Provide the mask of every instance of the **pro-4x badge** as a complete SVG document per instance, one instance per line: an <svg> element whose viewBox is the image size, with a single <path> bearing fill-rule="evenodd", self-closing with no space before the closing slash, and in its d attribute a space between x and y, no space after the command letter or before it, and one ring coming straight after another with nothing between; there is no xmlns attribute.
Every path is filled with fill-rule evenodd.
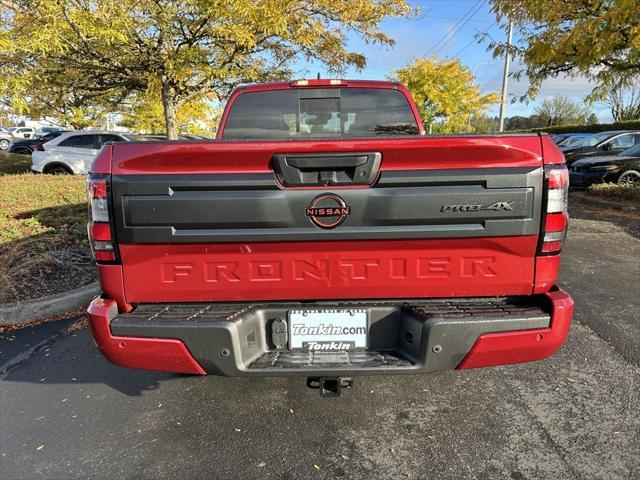
<svg viewBox="0 0 640 480"><path fill-rule="evenodd" d="M454 205L441 205L441 212L463 212L486 211L514 211L512 206L514 202L496 202L489 205L472 204Z"/></svg>

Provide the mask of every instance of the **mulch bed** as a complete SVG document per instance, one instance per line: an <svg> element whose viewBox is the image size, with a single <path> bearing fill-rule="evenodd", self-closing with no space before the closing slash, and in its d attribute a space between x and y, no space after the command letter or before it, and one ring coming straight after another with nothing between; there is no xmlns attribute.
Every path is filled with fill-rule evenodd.
<svg viewBox="0 0 640 480"><path fill-rule="evenodd" d="M97 280L97 270L88 248L71 242L61 244L55 240L50 242L39 239L38 244L14 246L0 246L0 273L2 277L0 285L0 303L11 303L33 299L64 292L91 284Z"/></svg>

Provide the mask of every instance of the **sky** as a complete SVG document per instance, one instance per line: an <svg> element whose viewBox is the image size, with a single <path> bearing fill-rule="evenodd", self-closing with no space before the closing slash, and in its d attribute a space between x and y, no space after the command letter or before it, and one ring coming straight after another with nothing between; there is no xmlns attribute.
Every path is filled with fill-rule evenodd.
<svg viewBox="0 0 640 480"><path fill-rule="evenodd" d="M436 51L439 58L459 58L463 64L476 74L476 80L483 92L500 92L502 79L503 60L493 58L487 50L487 40L479 44L473 40L477 33L486 32L497 40L506 40L506 32L498 27L495 16L490 10L490 2L485 0L409 0L410 4L422 11L416 19L397 18L385 20L379 28L396 41L392 48L366 44L354 34L349 35L349 49L366 54L367 66L361 71L349 70L343 77L365 79L386 79L391 71L402 67L416 58L424 57ZM507 103L506 116L533 115L535 106L548 97L561 94L582 102L594 87L594 83L584 78L557 77L544 82L536 99L528 103ZM314 78L319 72L322 77L331 77L319 63L299 62L295 67L301 77ZM509 100L524 93L528 86L528 79L523 75L518 82L509 77L508 86ZM594 109L601 122L611 121L611 113L604 107L595 104ZM468 22L452 31L460 19L470 11L477 11ZM522 66L512 60L510 72L521 70ZM488 113L495 116L499 113L496 105ZM513 36L517 41L517 31Z"/></svg>

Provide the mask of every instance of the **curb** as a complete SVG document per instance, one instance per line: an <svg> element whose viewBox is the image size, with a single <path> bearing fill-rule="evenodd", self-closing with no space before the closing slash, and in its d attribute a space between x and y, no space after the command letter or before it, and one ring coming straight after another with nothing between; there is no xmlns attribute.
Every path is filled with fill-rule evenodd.
<svg viewBox="0 0 640 480"><path fill-rule="evenodd" d="M28 322L42 318L67 312L89 304L92 299L101 293L100 285L97 281L92 284L69 291L37 299L14 303L6 304L0 304L0 325L14 325Z"/></svg>
<svg viewBox="0 0 640 480"><path fill-rule="evenodd" d="M585 193L579 192L570 192L568 197L578 203L597 208L604 208L632 212L640 211L640 206L631 205L623 203L593 197Z"/></svg>

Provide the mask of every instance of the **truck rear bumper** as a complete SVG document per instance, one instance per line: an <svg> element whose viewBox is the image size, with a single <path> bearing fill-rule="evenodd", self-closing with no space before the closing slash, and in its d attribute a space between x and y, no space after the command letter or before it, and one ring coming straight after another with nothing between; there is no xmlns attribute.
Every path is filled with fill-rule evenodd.
<svg viewBox="0 0 640 480"><path fill-rule="evenodd" d="M474 368L539 360L554 354L566 339L573 312L573 301L566 292L556 288L544 294L522 297L373 301L294 303L281 302L261 305L232 303L142 304L130 313L119 315L115 300L96 298L88 309L95 342L102 353L114 364L127 367L195 374L213 374L229 376L346 376L372 374L426 373L453 369ZM274 319L286 319L289 309L336 308L366 309L369 317L369 349L361 351L325 352L314 353L276 348L271 339L271 329Z"/></svg>

